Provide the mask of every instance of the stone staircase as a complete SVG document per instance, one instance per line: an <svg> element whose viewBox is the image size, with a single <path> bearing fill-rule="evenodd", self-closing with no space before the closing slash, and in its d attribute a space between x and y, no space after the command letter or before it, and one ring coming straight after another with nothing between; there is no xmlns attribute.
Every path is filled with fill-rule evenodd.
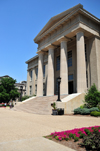
<svg viewBox="0 0 100 151"><path fill-rule="evenodd" d="M37 97L30 100L26 102L22 103L19 105L17 107L17 105L12 109L15 110L22 111L35 114L41 114L44 115L42 114L46 115L50 114L48 115L52 114L52 110L51 103L55 102L57 100L58 96L56 95L54 96L49 96ZM60 98L62 99L66 97L68 95L62 95Z"/></svg>

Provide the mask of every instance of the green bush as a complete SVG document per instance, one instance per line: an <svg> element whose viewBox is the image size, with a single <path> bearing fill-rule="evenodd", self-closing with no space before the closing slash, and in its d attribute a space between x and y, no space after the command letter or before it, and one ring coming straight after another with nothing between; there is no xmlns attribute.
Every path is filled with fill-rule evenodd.
<svg viewBox="0 0 100 151"><path fill-rule="evenodd" d="M98 107L92 107L91 109L90 107L90 112L95 111L99 111Z"/></svg>
<svg viewBox="0 0 100 151"><path fill-rule="evenodd" d="M90 114L90 109L87 108L83 108L80 114L82 115L86 115Z"/></svg>
<svg viewBox="0 0 100 151"><path fill-rule="evenodd" d="M93 111L98 111L100 110L96 107L91 108L90 109L88 108L78 108L74 109L74 114L89 115L87 114L89 114Z"/></svg>
<svg viewBox="0 0 100 151"><path fill-rule="evenodd" d="M82 109L86 106L83 105L81 105L80 108Z"/></svg>
<svg viewBox="0 0 100 151"><path fill-rule="evenodd" d="M94 83L88 91L86 95L85 96L85 101L87 105L91 108L92 107L96 107L97 105L100 101L100 93L97 89L95 84Z"/></svg>
<svg viewBox="0 0 100 151"><path fill-rule="evenodd" d="M26 100L27 99L31 97L27 95L26 95L22 97L21 100L22 101Z"/></svg>
<svg viewBox="0 0 100 151"><path fill-rule="evenodd" d="M100 112L100 101L97 105L97 106Z"/></svg>
<svg viewBox="0 0 100 151"><path fill-rule="evenodd" d="M100 116L100 112L96 111L93 111L89 114L92 116L96 116L96 117Z"/></svg>
<svg viewBox="0 0 100 151"><path fill-rule="evenodd" d="M100 132L94 132L94 133L88 136L88 135L84 137L82 143L80 143L80 145L85 146L86 150L89 150L100 151Z"/></svg>
<svg viewBox="0 0 100 151"><path fill-rule="evenodd" d="M75 109L74 110L74 114L81 114L82 110L80 107Z"/></svg>

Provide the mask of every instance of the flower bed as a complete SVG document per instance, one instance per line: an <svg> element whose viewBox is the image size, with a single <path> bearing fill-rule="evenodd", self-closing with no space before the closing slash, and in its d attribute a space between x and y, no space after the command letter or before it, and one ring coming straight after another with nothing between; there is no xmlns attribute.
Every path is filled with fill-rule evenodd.
<svg viewBox="0 0 100 151"><path fill-rule="evenodd" d="M78 145L80 145L87 148L92 149L92 147L95 147L93 148L97 150L95 151L98 151L99 148L99 151L100 151L100 145L99 147L100 141L100 126L93 126L91 127L75 128L75 129L64 131L51 133L48 137L45 138L48 138L52 140L55 140L61 142L66 141L70 141L74 142L72 141L77 142L78 140L80 144ZM89 140L88 143L89 144L86 144L87 140ZM96 138L94 139L93 138L94 136ZM98 142L96 141L95 140L98 140ZM92 141L91 139L92 138ZM93 143L93 146L92 145Z"/></svg>

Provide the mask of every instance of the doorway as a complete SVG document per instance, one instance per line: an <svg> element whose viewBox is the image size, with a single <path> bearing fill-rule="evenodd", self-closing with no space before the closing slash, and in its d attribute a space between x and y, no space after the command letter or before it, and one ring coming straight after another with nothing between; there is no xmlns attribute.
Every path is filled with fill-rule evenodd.
<svg viewBox="0 0 100 151"><path fill-rule="evenodd" d="M74 93L73 92L73 81L69 81L68 84L69 95L70 94Z"/></svg>

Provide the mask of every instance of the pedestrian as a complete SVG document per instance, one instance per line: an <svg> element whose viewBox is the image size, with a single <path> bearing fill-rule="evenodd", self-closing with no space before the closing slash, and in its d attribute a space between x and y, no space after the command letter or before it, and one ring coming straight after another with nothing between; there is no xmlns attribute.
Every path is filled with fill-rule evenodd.
<svg viewBox="0 0 100 151"><path fill-rule="evenodd" d="M7 104L6 101L4 105L6 108Z"/></svg>

